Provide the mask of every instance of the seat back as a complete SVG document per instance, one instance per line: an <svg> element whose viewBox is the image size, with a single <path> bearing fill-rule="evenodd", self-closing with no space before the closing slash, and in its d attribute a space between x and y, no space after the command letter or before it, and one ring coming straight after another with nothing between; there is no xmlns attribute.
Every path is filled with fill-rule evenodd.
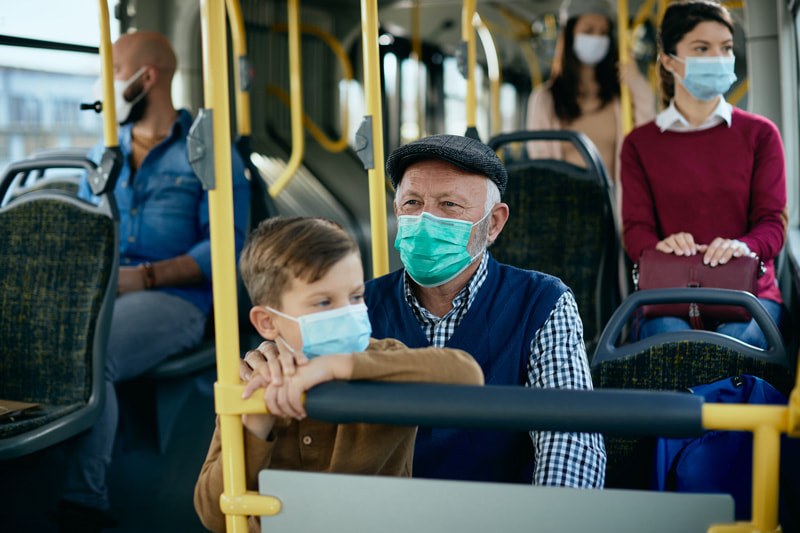
<svg viewBox="0 0 800 533"><path fill-rule="evenodd" d="M510 218L491 250L497 260L520 268L536 270L559 277L574 293L582 319L587 350L591 350L618 301L617 244L611 185L604 167L595 148L589 139L576 131L532 131L498 136L487 143L495 150L506 144L534 140L561 140L573 143L585 161L586 168L555 160L517 160L507 165L508 185L502 201L509 205Z"/></svg>
<svg viewBox="0 0 800 533"><path fill-rule="evenodd" d="M687 288L638 291L629 296L614 313L603 333L591 362L592 377L595 388L668 390L683 391L695 386L742 374L748 374L763 378L787 396L794 383L793 371L778 328L756 297L744 291ZM626 345L616 346L622 330L635 310L642 305L653 303L675 303L688 301L702 303L713 303L745 306L765 333L769 346L766 350L753 347L733 338L714 332L698 330L690 330L660 334ZM620 488L649 488L654 439L606 437L607 465L606 486Z"/></svg>
<svg viewBox="0 0 800 533"><path fill-rule="evenodd" d="M68 192L53 190L35 190L10 201L0 209L0 309L0 398L42 404L42 409L19 420L0 424L0 459L7 459L31 453L65 439L87 428L97 419L104 400L103 369L112 308L116 290L119 248L116 209L111 195L105 195L99 206L89 203ZM24 165L12 165L0 184L4 196ZM81 165L92 169L91 162L84 160Z"/></svg>

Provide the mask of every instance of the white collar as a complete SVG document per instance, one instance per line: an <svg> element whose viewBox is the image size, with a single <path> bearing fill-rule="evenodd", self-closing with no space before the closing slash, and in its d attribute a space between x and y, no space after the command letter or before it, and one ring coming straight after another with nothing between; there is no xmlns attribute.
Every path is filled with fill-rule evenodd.
<svg viewBox="0 0 800 533"><path fill-rule="evenodd" d="M732 105L724 100L721 96L717 105L704 123L696 127L691 126L686 119L675 106L673 99L667 108L657 115L655 122L661 132L667 131L684 132L705 130L725 122L730 128L732 120Z"/></svg>

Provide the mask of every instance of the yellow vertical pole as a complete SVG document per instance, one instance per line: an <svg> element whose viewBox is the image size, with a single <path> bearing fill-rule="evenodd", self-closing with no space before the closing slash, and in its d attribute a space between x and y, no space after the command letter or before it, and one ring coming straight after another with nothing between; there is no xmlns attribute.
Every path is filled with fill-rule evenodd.
<svg viewBox="0 0 800 533"><path fill-rule="evenodd" d="M374 169L369 169L370 215L373 268L373 276L377 277L388 273L388 240L387 231L383 133L380 76L380 65L378 43L378 13L377 0L361 0L362 43L363 49L367 113L372 119Z"/></svg>
<svg viewBox="0 0 800 533"><path fill-rule="evenodd" d="M104 0L99 0L99 21L101 37L100 42L100 53L102 65L101 74L103 93L103 110L104 142L106 147L118 147L118 135L113 83L113 62L112 45L110 37L108 3Z"/></svg>
<svg viewBox="0 0 800 533"><path fill-rule="evenodd" d="M628 7L628 0L617 0L617 20L620 63L623 69L629 62L630 41ZM623 134L630 132L633 128L632 102L629 87L624 82L620 87L620 101L622 120Z"/></svg>
<svg viewBox="0 0 800 533"><path fill-rule="evenodd" d="M288 28L289 48L290 94L291 98L290 109L292 137L292 153L284 171L268 189L271 196L276 197L296 172L302 162L305 147L304 142L302 92L302 73L300 31L299 0L288 0Z"/></svg>
<svg viewBox="0 0 800 533"><path fill-rule="evenodd" d="M220 385L235 385L239 384L238 363L238 350L239 346L237 316L231 156L227 52L224 0L200 0L204 91L205 106L213 111L213 128L215 189L209 190L210 235L212 255L213 289L218 381ZM240 415L220 414L222 441L224 493L233 498L246 492L243 450L243 432ZM247 531L247 517L239 515L228 515L225 520L228 531Z"/></svg>
<svg viewBox="0 0 800 533"><path fill-rule="evenodd" d="M778 525L779 464L780 460L780 434L779 429L770 425L764 425L755 428L753 434L753 474L752 497L752 512L751 521L754 531L765 532L777 531Z"/></svg>
<svg viewBox="0 0 800 533"><path fill-rule="evenodd" d="M234 64L236 110L237 124L237 131L240 136L249 136L251 132L249 91L242 83L242 76L250 73L241 73L242 63L247 54L247 48L245 34L244 22L239 0L226 0L227 9L231 30Z"/></svg>
<svg viewBox="0 0 800 533"><path fill-rule="evenodd" d="M417 85L416 89L417 119L418 132L417 138L425 136L425 111L424 107L425 99L425 86L423 76L423 63L422 50L421 27L421 11L420 0L415 0L411 9L411 17L412 37L411 41L412 47L412 53L417 64Z"/></svg>
<svg viewBox="0 0 800 533"><path fill-rule="evenodd" d="M467 68L466 107L467 129L476 128L476 119L477 109L475 79L476 50L475 35L473 27L473 19L476 9L476 0L464 0L462 10L462 40L467 43Z"/></svg>

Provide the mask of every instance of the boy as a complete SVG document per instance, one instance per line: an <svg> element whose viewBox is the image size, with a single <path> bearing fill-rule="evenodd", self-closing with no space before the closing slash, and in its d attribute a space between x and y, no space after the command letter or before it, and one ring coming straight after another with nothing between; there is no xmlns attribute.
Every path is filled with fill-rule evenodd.
<svg viewBox="0 0 800 533"><path fill-rule="evenodd" d="M364 289L363 271L357 245L340 226L319 218L277 218L264 221L250 236L240 259L240 272L253 304L249 319L263 338L276 342L280 356L264 365L252 376L246 388L244 398L260 387L267 387L264 396L269 414L244 416L247 489L257 491L257 474L263 468L345 473L410 476L416 428L360 424L337 425L306 419L301 394L319 383L335 379L483 384L483 375L477 363L464 351L440 348L410 349L394 339L370 340L371 329L363 301ZM219 427L217 427L195 489L195 507L204 525L214 531L225 531L224 515L219 508L219 497L223 490ZM250 517L249 531L260 531L259 517Z"/></svg>

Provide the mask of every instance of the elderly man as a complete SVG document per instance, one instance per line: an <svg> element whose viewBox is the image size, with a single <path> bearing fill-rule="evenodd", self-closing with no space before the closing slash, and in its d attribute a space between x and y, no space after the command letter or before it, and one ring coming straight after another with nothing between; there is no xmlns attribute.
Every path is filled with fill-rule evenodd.
<svg viewBox="0 0 800 533"><path fill-rule="evenodd" d="M487 384L551 388L592 389L578 308L570 290L558 278L497 263L486 249L498 237L509 215L509 207L500 201L508 178L502 162L489 147L471 138L449 135L435 135L401 146L390 155L385 168L396 190L394 209L399 221L396 245L405 268L368 282L365 295L375 338L397 338L410 347L436 346L462 349L472 354L482 367ZM602 488L607 457L600 434L479 431L433 428L419 428L412 473L417 477L534 483L541 485ZM263 362L263 354L249 351L246 358L251 367ZM275 354L267 344L261 346L269 365ZM242 377L248 376L246 363L242 365Z"/></svg>
<svg viewBox="0 0 800 533"><path fill-rule="evenodd" d="M171 85L177 58L165 36L145 31L121 36L113 45L113 61L118 122L123 124L119 136L124 162L114 193L120 213L120 264L117 293L110 333L105 371L106 402L103 414L95 426L76 440L74 455L69 461L58 518L62 531L95 531L114 523L107 513L109 501L106 479L117 428L118 410L114 384L142 374L169 356L199 344L203 337L207 316L212 305L208 196L188 162L186 138L193 119L187 110L175 110L171 100ZM233 154L233 187L237 256L243 245L248 215L249 188L241 159ZM87 199L93 198L85 179L78 194ZM103 146L98 146L89 156L98 160Z"/></svg>

